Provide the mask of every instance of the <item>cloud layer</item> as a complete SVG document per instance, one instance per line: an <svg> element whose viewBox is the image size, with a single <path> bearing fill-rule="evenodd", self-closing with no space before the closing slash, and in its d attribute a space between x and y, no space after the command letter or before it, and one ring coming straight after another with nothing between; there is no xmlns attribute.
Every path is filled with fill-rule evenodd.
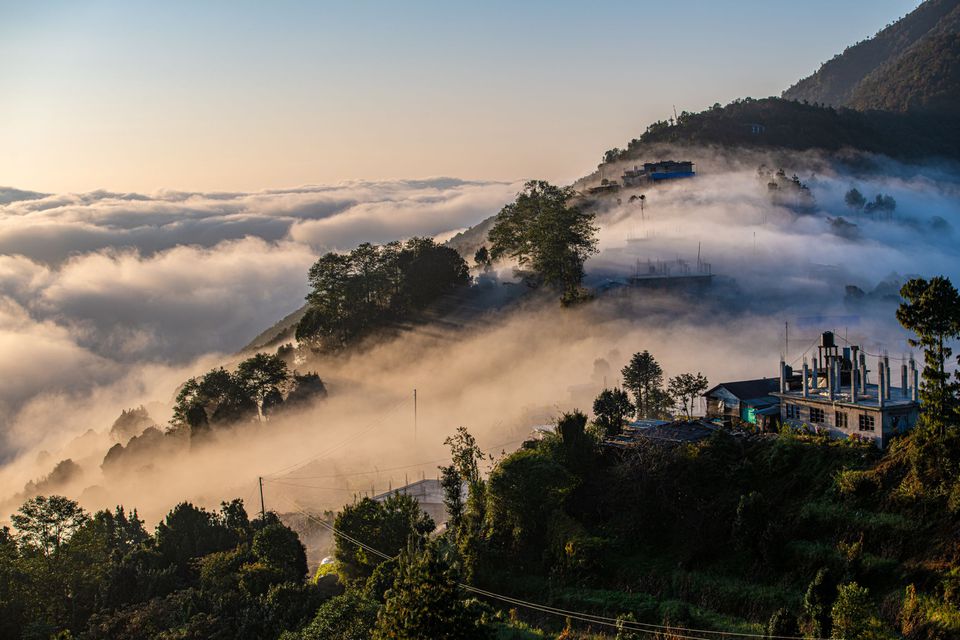
<svg viewBox="0 0 960 640"><path fill-rule="evenodd" d="M0 370L6 383L0 391L0 459L47 434L12 429L18 413L38 398L86 393L98 386L118 381L147 364L181 366L209 353L233 353L284 315L300 307L307 291L306 272L320 252L351 248L362 241L384 241L411 236L444 234L470 225L495 212L517 189L509 184L440 179L387 182L361 182L249 193L192 193L169 191L150 195L103 192L51 195L0 188Z"/></svg>

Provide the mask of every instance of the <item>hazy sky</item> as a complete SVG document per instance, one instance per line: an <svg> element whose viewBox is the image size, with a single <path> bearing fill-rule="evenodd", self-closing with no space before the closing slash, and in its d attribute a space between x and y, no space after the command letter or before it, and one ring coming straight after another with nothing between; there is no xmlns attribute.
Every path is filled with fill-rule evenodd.
<svg viewBox="0 0 960 640"><path fill-rule="evenodd" d="M0 184L45 191L195 189L252 189L347 180L449 175L480 179L546 178L565 182L589 171L605 150L640 134L649 122L678 110L696 110L738 97L775 95L847 46L870 35L918 5L916 0L809 0L572 2L279 2L0 2Z"/></svg>

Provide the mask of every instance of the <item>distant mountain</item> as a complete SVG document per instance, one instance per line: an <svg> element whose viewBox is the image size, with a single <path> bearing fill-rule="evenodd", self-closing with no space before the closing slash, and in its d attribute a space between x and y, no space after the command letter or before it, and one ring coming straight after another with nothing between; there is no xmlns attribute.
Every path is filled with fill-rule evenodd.
<svg viewBox="0 0 960 640"><path fill-rule="evenodd" d="M921 112L956 116L960 113L960 0L927 0L911 13L882 30L873 37L850 47L823 65L812 75L798 82L783 93L783 98L836 107L845 106L863 110L884 110L902 112Z"/></svg>

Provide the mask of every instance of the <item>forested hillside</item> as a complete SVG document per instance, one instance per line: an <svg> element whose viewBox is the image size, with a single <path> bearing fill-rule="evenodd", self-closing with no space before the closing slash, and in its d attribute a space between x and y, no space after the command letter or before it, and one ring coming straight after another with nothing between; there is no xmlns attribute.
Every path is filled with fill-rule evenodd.
<svg viewBox="0 0 960 640"><path fill-rule="evenodd" d="M850 47L822 65L818 71L798 82L783 93L783 98L837 107L848 106L860 109L877 109L926 112L957 115L957 85L958 79L957 38L960 31L960 3L956 0L928 0L911 13L882 30L873 37Z"/></svg>

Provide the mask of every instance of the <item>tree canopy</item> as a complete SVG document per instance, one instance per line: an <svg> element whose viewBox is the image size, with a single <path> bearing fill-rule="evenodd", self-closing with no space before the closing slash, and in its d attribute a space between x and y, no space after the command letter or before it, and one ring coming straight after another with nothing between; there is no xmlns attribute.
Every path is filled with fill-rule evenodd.
<svg viewBox="0 0 960 640"><path fill-rule="evenodd" d="M307 310L295 329L297 340L319 350L334 351L348 346L377 328L409 318L446 293L470 282L467 264L454 249L439 245L429 238L413 237L405 243L393 242L383 245L365 243L346 254L326 253L309 269L308 279L311 290L307 296Z"/></svg>
<svg viewBox="0 0 960 640"><path fill-rule="evenodd" d="M573 187L558 187L544 181L528 181L515 200L501 209L489 234L491 245L490 256L494 259L508 257L516 259L521 268L529 268L545 284L560 288L568 297L577 290L584 276L584 261L597 250L596 228L593 214L570 202L574 195Z"/></svg>

